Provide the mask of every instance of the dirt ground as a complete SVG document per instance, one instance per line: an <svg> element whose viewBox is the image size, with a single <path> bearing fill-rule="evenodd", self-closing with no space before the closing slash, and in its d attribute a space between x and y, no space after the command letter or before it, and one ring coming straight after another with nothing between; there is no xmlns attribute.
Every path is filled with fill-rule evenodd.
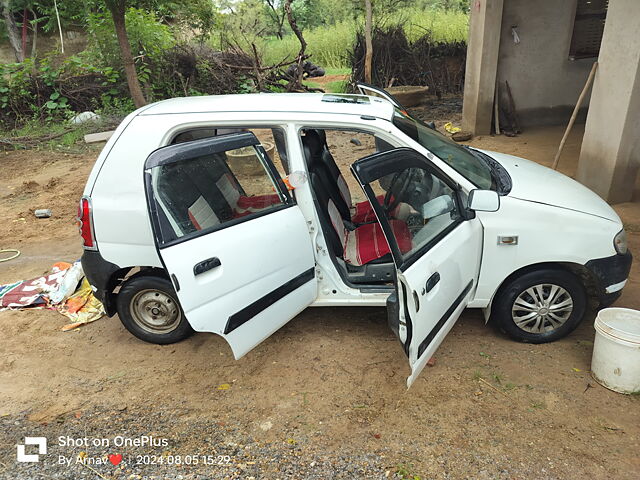
<svg viewBox="0 0 640 480"><path fill-rule="evenodd" d="M387 324L383 308L318 308L305 311L238 362L223 340L212 334L198 334L176 345L160 346L143 343L128 333L116 318L105 318L72 332L60 332L67 319L52 310L0 312L0 478L122 479L127 478L261 478L579 479L640 479L640 397L616 394L596 384L589 372L594 334L592 315L569 337L549 345L516 344L485 324L480 311L466 311L436 354L436 361L408 391L404 383L409 371L406 358ZM0 248L20 248L20 258L0 265L0 284L44 274L55 261L77 259L82 253L73 219L83 187L98 150L76 154L39 151L0 153ZM561 128L532 129L517 138L485 137L472 140L474 146L511 153L549 164L562 134ZM15 463L16 446L26 436L47 436L49 450L39 463ZM629 230L631 250L640 250L640 203L616 205ZM640 309L640 268L637 261L618 306ZM575 170L581 133L578 129L570 139L559 170L571 175ZM36 220L31 212L38 208L52 208L53 218ZM117 445L122 437L148 440L152 445ZM89 446L69 446L66 437L88 438ZM124 455L120 465L102 464L110 453ZM91 446L92 439L108 439L109 445ZM58 465L61 456L74 460L70 466Z"/></svg>

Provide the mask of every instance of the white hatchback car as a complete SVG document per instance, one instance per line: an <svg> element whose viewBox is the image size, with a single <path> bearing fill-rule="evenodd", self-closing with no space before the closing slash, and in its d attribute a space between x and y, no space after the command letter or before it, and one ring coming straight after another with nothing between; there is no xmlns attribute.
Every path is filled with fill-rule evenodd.
<svg viewBox="0 0 640 480"><path fill-rule="evenodd" d="M559 339L577 327L588 306L609 305L619 296L628 276L632 260L620 218L603 200L580 184L550 169L517 157L460 146L407 114L386 92L367 90L368 95L300 94L255 94L172 99L143 107L127 117L103 149L88 180L78 213L84 245L82 263L86 276L110 316L117 312L125 327L138 338L155 343L175 343L195 331L216 333L226 340L238 359L308 306L387 305L389 326L401 341L412 372L406 383L410 386L465 308L481 308L504 332L521 341L539 343ZM331 131L370 138L371 153L353 162L339 158L342 147L326 138ZM350 188L338 164L349 166L361 188ZM345 143L361 152L363 140L353 139ZM266 133L272 141L257 140Z"/></svg>

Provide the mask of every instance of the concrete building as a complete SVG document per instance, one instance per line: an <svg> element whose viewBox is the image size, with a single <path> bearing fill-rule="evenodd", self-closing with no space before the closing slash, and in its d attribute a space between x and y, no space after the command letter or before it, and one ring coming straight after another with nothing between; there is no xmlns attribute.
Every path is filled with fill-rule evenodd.
<svg viewBox="0 0 640 480"><path fill-rule="evenodd" d="M494 123L494 98L498 91L499 119L509 112L510 103L505 81L509 84L519 123L524 128L537 125L566 125L576 104L594 62L599 61L591 93L584 99L577 121L586 122L577 179L612 203L629 201L632 197L640 162L640 0L472 0L463 111L463 128L477 135L491 133Z"/></svg>

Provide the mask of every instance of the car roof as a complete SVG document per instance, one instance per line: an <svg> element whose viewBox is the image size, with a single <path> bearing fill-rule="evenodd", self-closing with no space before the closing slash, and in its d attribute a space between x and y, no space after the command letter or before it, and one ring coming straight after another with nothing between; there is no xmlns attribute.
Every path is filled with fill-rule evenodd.
<svg viewBox="0 0 640 480"><path fill-rule="evenodd" d="M148 106L141 110L137 115L159 115L193 113L223 112L326 113L334 114L365 115L390 120L393 113L393 105L385 99L369 96L341 94L309 93L257 93L255 94L242 94L186 97L176 98L161 101Z"/></svg>

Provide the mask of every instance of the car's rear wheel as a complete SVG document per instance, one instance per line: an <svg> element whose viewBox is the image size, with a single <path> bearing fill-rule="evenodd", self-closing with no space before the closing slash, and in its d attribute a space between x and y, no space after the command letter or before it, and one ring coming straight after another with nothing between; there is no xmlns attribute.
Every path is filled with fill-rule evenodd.
<svg viewBox="0 0 640 480"><path fill-rule="evenodd" d="M492 305L492 319L502 331L517 340L530 343L546 343L562 338L574 330L583 318L587 303L587 296L584 286L576 276L568 271L550 268L528 272L504 285L500 290Z"/></svg>
<svg viewBox="0 0 640 480"><path fill-rule="evenodd" d="M118 314L124 326L136 337L147 342L158 344L168 344L180 341L191 335L193 331L185 317L172 284L168 279L156 276L136 276L128 280L121 288L117 298L117 306Z"/></svg>

